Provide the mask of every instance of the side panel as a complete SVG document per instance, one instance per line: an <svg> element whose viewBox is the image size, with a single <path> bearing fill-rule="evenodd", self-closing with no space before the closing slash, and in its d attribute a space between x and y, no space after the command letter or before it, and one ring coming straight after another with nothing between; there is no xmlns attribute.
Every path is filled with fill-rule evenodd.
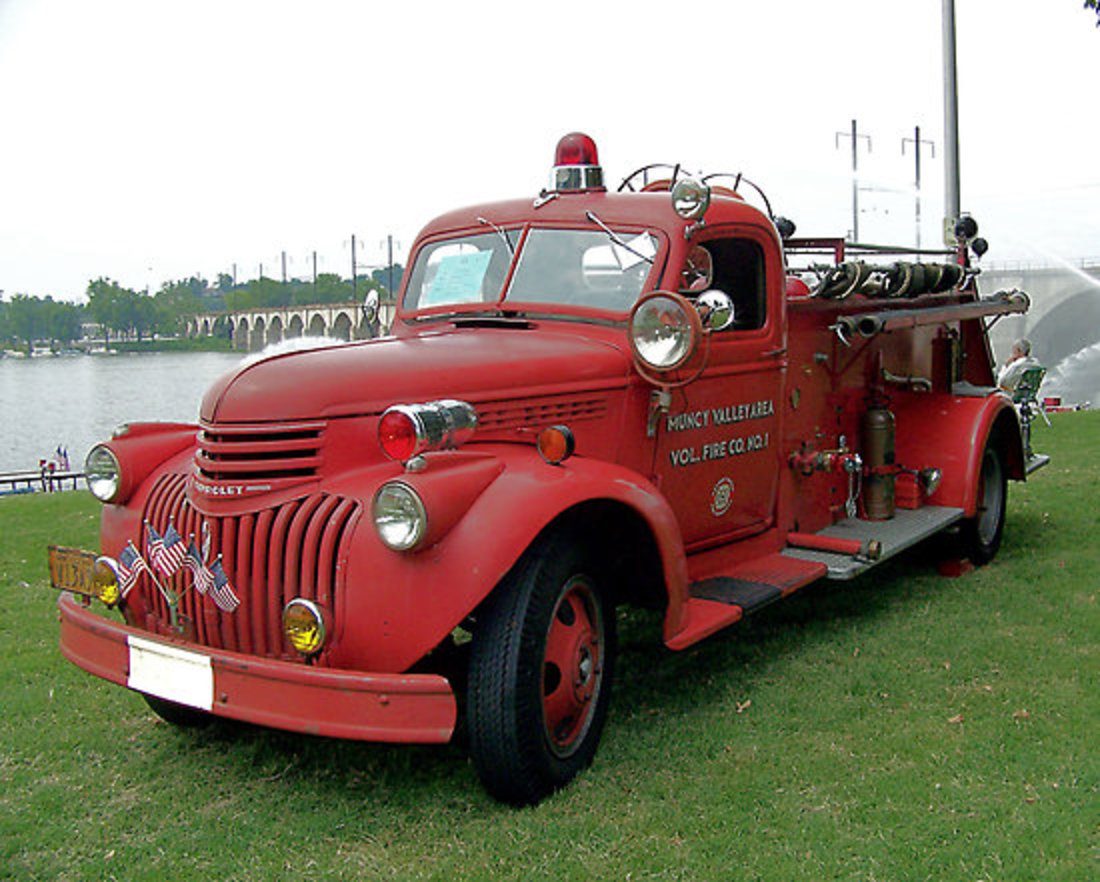
<svg viewBox="0 0 1100 882"><path fill-rule="evenodd" d="M911 394L896 403L896 456L898 463L910 468L938 467L943 471L941 487L928 500L931 504L963 507L967 518L976 514L978 477L984 447L995 425L1005 428L1009 478L1022 479L1019 429L1015 413L1007 396L995 393L983 398L930 394Z"/></svg>

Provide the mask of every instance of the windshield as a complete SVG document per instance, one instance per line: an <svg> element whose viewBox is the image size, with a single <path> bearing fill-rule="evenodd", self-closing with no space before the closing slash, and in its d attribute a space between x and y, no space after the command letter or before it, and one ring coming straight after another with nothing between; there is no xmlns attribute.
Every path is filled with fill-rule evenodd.
<svg viewBox="0 0 1100 882"><path fill-rule="evenodd" d="M410 275L404 301L407 311L451 305L506 302L520 304L555 304L623 311L629 310L642 291L658 249L658 240L653 234L612 230L613 237L602 229L586 230L533 228L522 239L517 229L465 235L431 243L420 250ZM515 246L515 268L505 294L501 295L513 257L509 246Z"/></svg>

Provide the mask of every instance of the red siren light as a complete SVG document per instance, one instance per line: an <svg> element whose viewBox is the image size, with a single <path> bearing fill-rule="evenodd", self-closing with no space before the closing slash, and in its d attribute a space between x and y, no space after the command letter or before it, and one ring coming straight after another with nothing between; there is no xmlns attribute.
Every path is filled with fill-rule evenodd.
<svg viewBox="0 0 1100 882"><path fill-rule="evenodd" d="M599 164L597 147L593 139L584 133L574 132L562 137L557 144L550 189L557 192L569 191L604 190L602 170Z"/></svg>
<svg viewBox="0 0 1100 882"><path fill-rule="evenodd" d="M599 166L596 144L590 136L579 132L573 132L562 137L558 142L555 153L555 166Z"/></svg>

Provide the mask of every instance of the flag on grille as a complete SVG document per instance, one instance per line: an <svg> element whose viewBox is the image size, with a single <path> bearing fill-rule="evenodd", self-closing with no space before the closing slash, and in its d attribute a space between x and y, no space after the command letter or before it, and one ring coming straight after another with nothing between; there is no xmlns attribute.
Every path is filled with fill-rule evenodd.
<svg viewBox="0 0 1100 882"><path fill-rule="evenodd" d="M183 560L183 565L192 573L195 590L202 594L207 594L214 585L214 575L205 564L192 538L188 545Z"/></svg>
<svg viewBox="0 0 1100 882"><path fill-rule="evenodd" d="M150 572L147 563L129 541L120 554L117 561L118 567L119 586L121 591L121 595L124 599L136 583L142 572Z"/></svg>
<svg viewBox="0 0 1100 882"><path fill-rule="evenodd" d="M233 612L239 605L239 600L233 591L219 556L210 569L214 577L214 584L210 591L210 595L220 609L226 612Z"/></svg>
<svg viewBox="0 0 1100 882"><path fill-rule="evenodd" d="M158 565L157 563L159 555L163 552L164 544L163 538L159 535L153 526L147 520L145 524L147 533L146 544L146 552L154 565Z"/></svg>
<svg viewBox="0 0 1100 882"><path fill-rule="evenodd" d="M183 566L187 550L180 535L171 522L162 537L158 536L151 524L147 528L150 536L149 547L149 553L152 564L166 577L171 577Z"/></svg>

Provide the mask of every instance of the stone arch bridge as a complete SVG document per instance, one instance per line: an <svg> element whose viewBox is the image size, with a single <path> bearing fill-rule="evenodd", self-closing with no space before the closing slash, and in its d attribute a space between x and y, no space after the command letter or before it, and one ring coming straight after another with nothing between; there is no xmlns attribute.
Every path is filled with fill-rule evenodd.
<svg viewBox="0 0 1100 882"><path fill-rule="evenodd" d="M186 322L186 336L191 337L211 336L228 331L235 349L253 351L297 337L325 337L345 341L367 339L387 332L393 318L394 306L387 303L381 304L378 319L372 324L366 323L361 301L344 303L261 308L247 310L212 312L193 316Z"/></svg>

